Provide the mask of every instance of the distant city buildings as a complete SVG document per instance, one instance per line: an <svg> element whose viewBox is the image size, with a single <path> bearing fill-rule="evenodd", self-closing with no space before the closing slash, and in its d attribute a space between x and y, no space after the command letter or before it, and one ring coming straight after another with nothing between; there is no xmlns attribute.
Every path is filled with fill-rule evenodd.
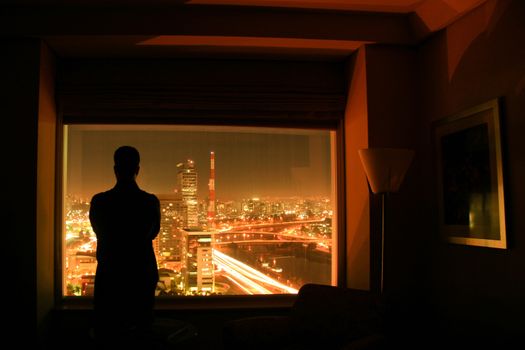
<svg viewBox="0 0 525 350"><path fill-rule="evenodd" d="M153 243L159 269L158 295L186 295L283 293L294 292L302 283L322 281L330 283L330 271L332 232L332 205L328 198L252 198L223 201L215 199L215 156L213 151L210 155L210 176L208 197L199 199L197 191L198 175L193 160L188 160L177 165L176 185L172 194L156 194L160 201L161 217L160 231ZM89 222L89 203L68 197L66 202L64 295L92 295L96 263L95 255L96 239ZM312 267L321 272L319 264L324 264L325 274L311 277L305 275L311 273L306 266L307 260L313 261ZM302 259L300 264L293 259ZM226 254L239 255L234 258ZM280 254L279 261L275 254Z"/></svg>
<svg viewBox="0 0 525 350"><path fill-rule="evenodd" d="M176 191L178 198L177 209L180 214L182 221L182 226L185 228L190 228L199 227L199 207L197 197L197 181L198 179L194 161L188 160L177 165L178 172L177 175L177 186Z"/></svg>
<svg viewBox="0 0 525 350"><path fill-rule="evenodd" d="M153 244L159 267L171 269L180 269L183 238L180 232L179 228L181 224L181 214L177 212L177 208L181 205L177 205L179 200L175 194L161 194L156 196L159 198L161 210L161 220L159 233Z"/></svg>
<svg viewBox="0 0 525 350"><path fill-rule="evenodd" d="M173 195L158 195L161 205L161 228L154 246L158 246L157 255L158 264L164 268L179 271L182 278L182 283L179 291L188 294L206 294L214 292L214 279L212 258L213 240L213 235L211 231L205 231L201 224L201 218L204 213L202 202L198 202L197 195L198 176L193 160L188 160L177 165L177 186ZM207 210L207 224L212 224L215 211L214 205L208 203ZM214 193L213 176L210 180L210 193ZM212 159L211 165L212 171L214 164ZM214 200L213 196L210 200Z"/></svg>
<svg viewBox="0 0 525 350"><path fill-rule="evenodd" d="M209 191L208 198L207 223L208 227L214 227L215 225L216 208L215 185L215 153L210 151L210 173L208 187Z"/></svg>
<svg viewBox="0 0 525 350"><path fill-rule="evenodd" d="M182 270L185 292L188 294L206 294L214 292L214 277L213 254L213 242L214 240L213 231L204 231L197 229L183 229L186 243L184 251L185 259Z"/></svg>

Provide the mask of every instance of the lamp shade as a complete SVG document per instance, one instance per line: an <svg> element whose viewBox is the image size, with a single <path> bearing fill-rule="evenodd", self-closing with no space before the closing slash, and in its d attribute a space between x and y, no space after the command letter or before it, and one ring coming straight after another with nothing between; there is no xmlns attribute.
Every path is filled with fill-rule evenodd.
<svg viewBox="0 0 525 350"><path fill-rule="evenodd" d="M358 151L362 163L369 183L373 193L397 192L402 182L414 155L414 151L409 149L385 148L370 148L368 149L362 149Z"/></svg>

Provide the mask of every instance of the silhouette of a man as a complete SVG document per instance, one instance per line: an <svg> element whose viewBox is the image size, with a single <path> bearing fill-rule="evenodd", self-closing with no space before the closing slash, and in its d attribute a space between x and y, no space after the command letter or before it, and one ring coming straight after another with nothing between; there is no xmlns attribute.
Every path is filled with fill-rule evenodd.
<svg viewBox="0 0 525 350"><path fill-rule="evenodd" d="M95 279L94 301L96 338L104 341L108 340L122 339L131 335L149 331L153 320L153 310L156 285L159 277L152 242L159 232L160 226L160 205L157 197L140 189L135 181L139 171L140 155L136 149L130 146L122 146L114 152L114 171L116 178L116 185L108 191L96 194L91 201L89 217L94 231L97 237L97 250L96 255L98 263Z"/></svg>

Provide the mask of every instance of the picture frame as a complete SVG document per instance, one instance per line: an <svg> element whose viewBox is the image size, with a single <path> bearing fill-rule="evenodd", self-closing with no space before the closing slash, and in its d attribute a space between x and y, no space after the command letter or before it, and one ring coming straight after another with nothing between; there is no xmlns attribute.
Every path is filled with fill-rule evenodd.
<svg viewBox="0 0 525 350"><path fill-rule="evenodd" d="M504 196L504 192L500 121L500 99L494 99L438 121L434 123L433 128L437 166L437 180L439 223L440 232L449 243L503 249L507 249Z"/></svg>

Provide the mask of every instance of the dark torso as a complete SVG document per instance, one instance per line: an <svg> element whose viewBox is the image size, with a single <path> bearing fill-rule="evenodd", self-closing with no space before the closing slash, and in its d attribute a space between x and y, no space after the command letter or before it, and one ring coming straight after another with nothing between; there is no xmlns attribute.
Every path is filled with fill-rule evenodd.
<svg viewBox="0 0 525 350"><path fill-rule="evenodd" d="M94 196L91 203L90 218L94 230L97 236L97 273L95 286L96 290L120 288L124 285L135 284L146 284L150 285L158 280L157 266L152 245L152 241L158 233L160 222L159 200L153 195L139 189L135 183L125 186L116 186L112 189Z"/></svg>

